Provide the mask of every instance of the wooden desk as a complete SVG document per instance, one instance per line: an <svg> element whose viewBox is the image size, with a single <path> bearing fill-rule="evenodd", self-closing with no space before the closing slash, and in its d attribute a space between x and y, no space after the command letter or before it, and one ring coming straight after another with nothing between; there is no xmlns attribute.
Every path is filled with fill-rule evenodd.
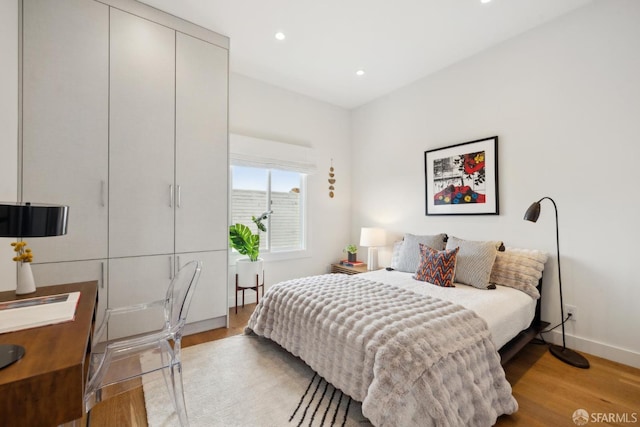
<svg viewBox="0 0 640 427"><path fill-rule="evenodd" d="M36 288L35 293L17 297L14 291L0 292L0 301L7 301L77 291L81 293L74 321L13 332L0 334L0 343L21 345L26 349L23 358L0 371L0 424L4 426L54 426L81 418L84 412L83 399L85 380L85 360L89 344L97 295L97 282L93 281Z"/></svg>

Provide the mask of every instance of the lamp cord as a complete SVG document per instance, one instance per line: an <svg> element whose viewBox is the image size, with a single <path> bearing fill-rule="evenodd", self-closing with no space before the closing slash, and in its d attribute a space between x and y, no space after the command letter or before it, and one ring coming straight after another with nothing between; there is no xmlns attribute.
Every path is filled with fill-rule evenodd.
<svg viewBox="0 0 640 427"><path fill-rule="evenodd" d="M569 313L565 319L560 323L548 329L539 332L539 338L536 339L532 341L535 344L541 345L545 345L548 344L542 335L543 334L548 333L556 329L562 325L563 325L573 316Z"/></svg>

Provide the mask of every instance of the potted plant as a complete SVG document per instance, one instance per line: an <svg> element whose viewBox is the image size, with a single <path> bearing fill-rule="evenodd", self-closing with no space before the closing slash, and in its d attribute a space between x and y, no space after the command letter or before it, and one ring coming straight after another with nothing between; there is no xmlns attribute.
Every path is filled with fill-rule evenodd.
<svg viewBox="0 0 640 427"><path fill-rule="evenodd" d="M347 244L343 250L344 253L345 251L348 255L348 262L356 262L357 254L357 246L353 244Z"/></svg>
<svg viewBox="0 0 640 427"><path fill-rule="evenodd" d="M236 261L236 273L238 276L238 286L251 287L256 286L255 279L257 275L258 282L262 284L263 276L263 260L259 258L260 244L260 232L268 231L262 221L266 220L273 211L267 211L258 217L252 216L252 220L258 228L258 232L254 235L249 227L241 223L237 223L229 227L229 242L232 248L238 251L240 254L249 256L246 258L241 258Z"/></svg>

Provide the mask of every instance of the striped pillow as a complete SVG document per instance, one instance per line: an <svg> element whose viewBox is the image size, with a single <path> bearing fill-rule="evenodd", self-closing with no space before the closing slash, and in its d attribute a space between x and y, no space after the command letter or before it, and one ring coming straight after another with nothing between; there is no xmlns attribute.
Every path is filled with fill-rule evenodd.
<svg viewBox="0 0 640 427"><path fill-rule="evenodd" d="M457 269L455 275L454 281L481 289L495 289L495 285L489 283L491 272L498 250L502 243L498 241L475 241L465 240L450 236L446 245L446 249L460 248L457 258Z"/></svg>
<svg viewBox="0 0 640 427"><path fill-rule="evenodd" d="M419 244L421 259L419 266L413 278L417 280L428 282L443 287L455 287L453 281L456 265L456 259L459 249L437 251L424 244Z"/></svg>

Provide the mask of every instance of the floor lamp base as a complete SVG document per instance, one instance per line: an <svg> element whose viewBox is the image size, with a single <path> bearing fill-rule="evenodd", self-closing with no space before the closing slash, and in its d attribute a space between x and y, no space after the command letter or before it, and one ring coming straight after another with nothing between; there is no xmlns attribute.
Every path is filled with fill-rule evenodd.
<svg viewBox="0 0 640 427"><path fill-rule="evenodd" d="M550 345L549 350L555 357L566 363L579 368L586 369L590 367L589 361L585 357L578 353L570 349L561 346L555 345Z"/></svg>

